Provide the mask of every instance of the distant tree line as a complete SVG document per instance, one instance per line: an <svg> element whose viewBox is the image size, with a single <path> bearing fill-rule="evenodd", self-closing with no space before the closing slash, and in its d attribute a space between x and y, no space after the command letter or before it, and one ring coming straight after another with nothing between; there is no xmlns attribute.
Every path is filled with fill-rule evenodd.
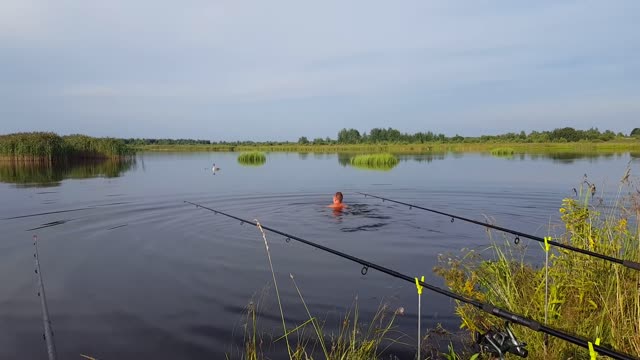
<svg viewBox="0 0 640 360"><path fill-rule="evenodd" d="M609 141L619 137L625 137L621 132L617 134L610 130L601 131L596 128L591 128L587 130L578 130L571 127L558 128L551 131L532 131L528 134L524 131L517 133L512 132L498 135L484 135L477 137L465 137L458 135L449 137L441 133L437 134L432 132L402 133L398 129L388 128L376 128L361 133L355 129L343 129L338 132L336 141L317 139L312 142L314 144L322 142L326 143L349 144L403 143L409 144L414 143L442 142L455 143L515 142L532 143L555 142L598 141ZM311 143L304 136L299 139L298 144L306 144ZM631 132L631 136L640 136L640 128L636 128Z"/></svg>
<svg viewBox="0 0 640 360"><path fill-rule="evenodd" d="M447 136L441 133L428 132L404 133L391 127L387 128L374 128L367 132L361 132L355 129L344 128L338 132L336 140L329 137L309 139L305 135L299 138L296 144L303 145L365 144L395 143L408 144L437 142L446 143L477 143L500 142L542 143L549 142L608 141L618 138L625 137L623 133L615 133L610 130L601 131L597 128L591 128L587 130L581 130L570 127L558 128L550 131L512 132L496 135L484 135L476 137L464 137L457 134L453 136ZM259 142L253 141L218 141L190 139L174 139L130 138L123 140L125 144L134 146L149 145L225 145L229 146L266 145L290 145L292 142L274 141ZM640 138L640 128L635 128L631 131L630 136Z"/></svg>
<svg viewBox="0 0 640 360"><path fill-rule="evenodd" d="M134 146L149 145L188 145L205 144L207 145L212 143L208 140L180 139L158 139L142 138L144 139L136 138L131 138L122 140L126 143L125 144Z"/></svg>

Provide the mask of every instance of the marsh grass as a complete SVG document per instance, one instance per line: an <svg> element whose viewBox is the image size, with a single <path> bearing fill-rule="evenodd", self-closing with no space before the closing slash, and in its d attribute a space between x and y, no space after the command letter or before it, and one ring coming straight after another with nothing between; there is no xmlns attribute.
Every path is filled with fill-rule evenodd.
<svg viewBox="0 0 640 360"><path fill-rule="evenodd" d="M121 140L113 138L97 138L84 135L74 134L76 135L62 136L63 142L66 148L66 152L75 158L93 158L116 157L129 155L133 154L133 150L129 147Z"/></svg>
<svg viewBox="0 0 640 360"><path fill-rule="evenodd" d="M549 263L549 303L545 306L545 267L524 263L524 247L512 245L509 238L503 247L495 243L484 252L466 251L458 257L442 257L439 266L433 269L443 277L451 290L507 309L544 323L545 310L548 314L547 325L573 333L593 341L598 338L618 351L640 355L640 272L588 256L562 249L551 249ZM592 192L595 188L585 182L575 198L564 199L560 209L563 232L558 241L606 255L634 261L640 260L640 232L638 228L638 218L640 214L640 194L633 188L627 197L620 197L622 189L631 187L628 171L618 194L609 206L600 205L600 201L593 201ZM513 328L519 338L526 343L531 358L557 359L577 359L588 358L587 350L550 336L546 345L544 334L518 326ZM502 321L468 305L458 304L455 310L465 329L483 332L492 325L501 325Z"/></svg>
<svg viewBox="0 0 640 360"><path fill-rule="evenodd" d="M117 157L126 156L134 153L123 141L111 138L95 138L83 135L73 135L61 137L54 133L38 132L30 133L17 133L0 136L0 160L43 161L49 162L62 160L77 159Z"/></svg>
<svg viewBox="0 0 640 360"><path fill-rule="evenodd" d="M244 152L239 155L237 159L238 163L243 165L258 166L262 165L266 163L266 154L262 152L256 151L251 152Z"/></svg>
<svg viewBox="0 0 640 360"><path fill-rule="evenodd" d="M236 145L222 144L196 145L147 145L136 147L136 149L146 151L248 151L322 153L375 153L416 154L458 152L488 152L497 147L506 147L513 148L516 153L541 154L560 153L574 153L613 154L625 152L640 152L640 141L636 139L626 139L613 141L601 142L541 143L522 143L500 142L472 143L457 143L435 142L408 144L397 143L357 144L314 144L305 145L292 143L288 144L271 144Z"/></svg>
<svg viewBox="0 0 640 360"><path fill-rule="evenodd" d="M396 166L399 161L397 157L389 153L379 153L377 154L368 154L356 155L350 159L350 164L355 167L367 169L378 170L389 170Z"/></svg>
<svg viewBox="0 0 640 360"><path fill-rule="evenodd" d="M506 156L510 156L514 155L515 151L513 148L507 147L497 147L499 148L495 148L491 149L490 153L494 156L502 156L502 157Z"/></svg>

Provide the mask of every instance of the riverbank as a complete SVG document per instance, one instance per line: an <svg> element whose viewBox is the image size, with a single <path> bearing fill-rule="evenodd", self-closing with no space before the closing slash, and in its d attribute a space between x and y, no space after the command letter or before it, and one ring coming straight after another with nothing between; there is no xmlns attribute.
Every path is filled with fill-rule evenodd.
<svg viewBox="0 0 640 360"><path fill-rule="evenodd" d="M248 145L214 144L174 145L143 145L133 147L138 151L173 152L229 152L252 151L277 152L295 152L334 153L342 152L359 153L374 153L413 154L451 152L490 152L496 148L512 148L515 154L522 153L561 153L565 152L580 153L607 153L630 152L640 152L640 140L632 138L603 142L576 142L554 143L511 143L507 142L477 143L442 143L438 142L410 144L340 144L308 145L292 143L288 144L260 144Z"/></svg>

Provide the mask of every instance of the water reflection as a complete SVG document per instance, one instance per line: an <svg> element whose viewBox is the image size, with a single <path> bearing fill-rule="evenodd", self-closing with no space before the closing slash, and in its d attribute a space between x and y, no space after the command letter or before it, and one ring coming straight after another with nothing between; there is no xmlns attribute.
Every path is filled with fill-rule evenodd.
<svg viewBox="0 0 640 360"><path fill-rule="evenodd" d="M612 159L617 155L618 157L624 155L621 153L601 153L583 152L579 153L573 152L558 152L556 153L551 153L529 154L528 158L532 160L545 159L551 159L554 163L568 164L572 164L577 160L586 159L590 160L605 159ZM523 153L522 155L521 153L520 160L526 160Z"/></svg>
<svg viewBox="0 0 640 360"><path fill-rule="evenodd" d="M404 162L411 161L420 162L424 162L429 163L435 160L444 160L449 154L443 152L438 153L419 154L405 155L397 155L399 161ZM356 166L351 163L351 159L358 153L338 153L337 156L339 164L344 167L351 166L355 168L365 169L372 170L377 170L388 171L394 168L397 164L390 166ZM459 157L454 154L453 157Z"/></svg>
<svg viewBox="0 0 640 360"><path fill-rule="evenodd" d="M406 161L425 162L430 163L434 161L435 160L443 160L447 157L447 153L442 152L444 153L434 153L414 155L399 155L400 162L401 161Z"/></svg>
<svg viewBox="0 0 640 360"><path fill-rule="evenodd" d="M308 158L309 154L308 152L299 152L298 155L301 160L304 160Z"/></svg>
<svg viewBox="0 0 640 360"><path fill-rule="evenodd" d="M22 161L0 161L0 182L15 184L16 187L52 187L59 186L61 181L67 179L83 179L101 177L112 178L122 176L123 173L131 169L136 163L134 158L116 158L112 159L95 159L54 163Z"/></svg>
<svg viewBox="0 0 640 360"><path fill-rule="evenodd" d="M504 155L483 154L480 156L488 156L512 161L543 160L551 160L555 163L566 164L571 164L578 160L609 160L615 158L619 158L628 153L621 152L611 152L607 153L599 152L545 152L543 153L519 153ZM411 155L397 155L400 162L408 162L413 161L421 163L425 162L430 163L436 160L444 160L447 158L460 158L473 153L449 152L444 152L440 153L415 154ZM357 168L362 168L372 170L378 170L389 171L396 166L386 167L367 167L355 166L351 164L351 160L357 153L337 153L338 163L344 167L351 166ZM640 152L630 152L629 154L632 159L636 159L640 158ZM327 154L320 154L320 159Z"/></svg>
<svg viewBox="0 0 640 360"><path fill-rule="evenodd" d="M350 162L351 158L356 154L350 153L338 153L337 155L339 164L344 167L346 167L350 165Z"/></svg>

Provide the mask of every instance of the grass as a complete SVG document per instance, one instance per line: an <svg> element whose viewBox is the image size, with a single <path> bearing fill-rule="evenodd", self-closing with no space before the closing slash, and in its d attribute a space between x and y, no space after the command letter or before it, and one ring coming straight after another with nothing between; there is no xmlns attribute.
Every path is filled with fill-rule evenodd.
<svg viewBox="0 0 640 360"><path fill-rule="evenodd" d="M307 319L292 329L287 329L284 313L266 234L257 219L256 224L263 239L271 273L273 278L280 315L283 327L283 335L276 339L270 344L265 344L265 336L258 328L258 302L253 302L246 308L246 323L244 327L244 347L241 355L242 359L251 360L266 359L264 352L264 347L269 347L284 339L290 360L311 360L316 357L331 360L340 360L344 359L363 360L382 359L383 354L390 344L399 343L406 335L398 333L394 325L394 321L398 312L390 310L388 306L382 304L367 324L360 319L356 298L353 308L346 313L337 332L331 332L325 331L324 322L319 321L317 317L312 314L293 275L289 274L291 281L298 295L307 315Z"/></svg>
<svg viewBox="0 0 640 360"><path fill-rule="evenodd" d="M510 239L503 247L496 243L484 252L466 251L460 256L442 259L435 271L442 276L451 290L507 309L544 323L546 317L547 325L593 340L598 338L618 351L634 354L640 354L640 272L563 249L551 249L548 270L548 302L545 306L546 267L524 263L524 245L511 245ZM640 215L640 194L633 188L630 196L621 197L622 189L631 188L628 171L617 196L608 204L601 204L592 197L591 184L585 183L575 198L564 199L560 208L562 227L558 241L614 257L636 261L640 260L640 230L637 225ZM544 334L521 327L514 327L517 336L527 343L530 357L550 359L588 358L588 350L550 336L546 344ZM502 321L468 305L457 304L456 311L465 329L483 332L492 325L500 325Z"/></svg>
<svg viewBox="0 0 640 360"><path fill-rule="evenodd" d="M290 359L299 360L325 359L330 360L348 359L363 360L382 359L391 344L409 345L401 341L407 336L397 331L394 324L397 313L386 304L382 304L370 319L363 320L360 316L357 299L343 317L338 327L331 330L326 329L326 322L313 315L306 302L299 287L291 274L291 281L307 314L307 319L278 338L274 338L260 330L259 320L260 316L260 302L251 302L246 309L245 315L243 348L240 355L241 359L251 360L268 359L267 349L277 353L275 345L286 340Z"/></svg>
<svg viewBox="0 0 640 360"><path fill-rule="evenodd" d="M399 161L397 157L389 153L380 153L376 154L372 154L356 155L350 159L350 164L355 167L378 170L389 170L396 166Z"/></svg>
<svg viewBox="0 0 640 360"><path fill-rule="evenodd" d="M452 152L487 152L497 147L508 147L519 153L552 153L556 152L573 153L605 153L640 152L640 141L636 139L626 139L604 142L590 142L548 143L511 143L505 142L469 143L448 143L436 142L409 144L348 144L304 145L295 143L267 145L266 144L240 145L213 144L209 145L148 145L136 147L137 150L148 151L253 151L280 152L349 153L377 153L414 154Z"/></svg>
<svg viewBox="0 0 640 360"><path fill-rule="evenodd" d="M83 135L73 135L61 137L54 133L46 132L33 132L29 133L17 133L0 136L0 160L46 161L50 162L73 159L101 158L126 156L134 153L123 141L111 138L95 138Z"/></svg>
<svg viewBox="0 0 640 360"><path fill-rule="evenodd" d="M255 165L260 166L266 163L266 157L265 153L257 151L251 152L244 152L239 155L237 159L238 162L243 165Z"/></svg>
<svg viewBox="0 0 640 360"><path fill-rule="evenodd" d="M495 156L512 156L515 152L516 151L512 148L508 147L499 147L497 148L491 149L490 153Z"/></svg>

